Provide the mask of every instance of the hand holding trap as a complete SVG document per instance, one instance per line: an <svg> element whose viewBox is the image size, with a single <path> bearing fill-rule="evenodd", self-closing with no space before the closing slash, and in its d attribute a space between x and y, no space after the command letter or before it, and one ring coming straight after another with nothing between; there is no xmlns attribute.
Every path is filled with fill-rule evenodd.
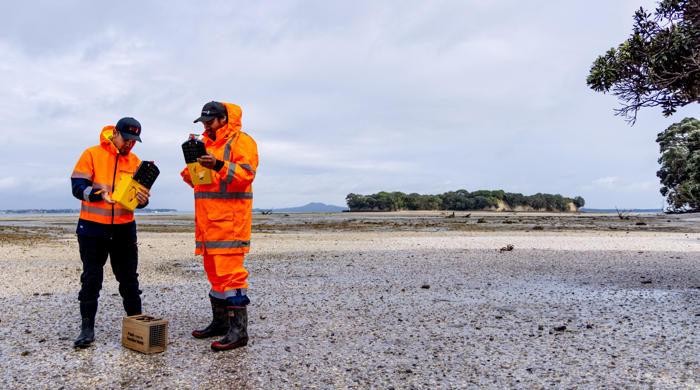
<svg viewBox="0 0 700 390"><path fill-rule="evenodd" d="M126 209L133 211L137 207L138 203L136 196L140 187L144 187L150 190L152 186L159 174L159 170L153 162L143 161L139 166L133 176L127 174L123 174L120 179L112 196L112 200L116 201L119 205Z"/></svg>
<svg viewBox="0 0 700 390"><path fill-rule="evenodd" d="M211 175L211 170L202 166L196 159L207 154L204 142L198 139L196 134L192 134L186 142L182 144L182 148L185 160L190 176L191 181L194 185L211 184L213 181Z"/></svg>

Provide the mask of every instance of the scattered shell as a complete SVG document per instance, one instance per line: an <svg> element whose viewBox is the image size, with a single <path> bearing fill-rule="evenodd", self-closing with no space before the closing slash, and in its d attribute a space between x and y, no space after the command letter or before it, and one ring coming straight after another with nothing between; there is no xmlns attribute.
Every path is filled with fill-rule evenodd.
<svg viewBox="0 0 700 390"><path fill-rule="evenodd" d="M115 279L107 265L96 325L96 340L90 348L76 351L71 347L80 330L77 295L81 270L78 249L71 227L60 241L42 241L31 245L0 240L2 323L0 330L0 366L9 373L0 377L0 388L97 388L219 388L223 376L227 387L256 389L279 388L560 388L636 387L689 388L694 386L700 344L694 333L699 313L687 300L697 295L697 260L700 249L695 223L655 223L627 234L631 223L606 217L546 214L519 213L520 223L504 224L500 213L475 213L472 217L489 217L490 227L477 226L461 218L388 217L347 213L336 216L265 216L268 220L255 220L251 251L244 262L249 275L249 344L245 348L214 354L209 347L214 339L194 339L189 333L212 321L206 273L187 269L202 266L202 258L195 255L191 220L163 219L160 225L140 216L137 225L149 228L139 233L139 267L144 313L169 319L168 351L147 356L121 347L122 302ZM505 242L519 248L506 256L494 251ZM344 221L366 228L337 233ZM414 286L427 286L426 279L439 289L420 293ZM8 225L27 222L0 221L0 237ZM547 232L521 233L536 224ZM652 231L659 226L684 232ZM40 279L42 294L32 295ZM449 232L421 230L451 228ZM638 286L645 279L655 283ZM640 356L645 364L640 373Z"/></svg>

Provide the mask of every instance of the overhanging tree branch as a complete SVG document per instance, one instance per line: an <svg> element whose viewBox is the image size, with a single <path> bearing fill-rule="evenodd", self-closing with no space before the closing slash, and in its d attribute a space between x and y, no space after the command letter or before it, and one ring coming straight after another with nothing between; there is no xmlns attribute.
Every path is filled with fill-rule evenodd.
<svg viewBox="0 0 700 390"><path fill-rule="evenodd" d="M629 123L634 124L639 110L645 107L662 107L664 116L671 116L678 108L694 103L700 102L700 0L663 0L653 15L641 8L635 13L633 33L629 39L617 48L612 48L594 62L587 80L588 86L595 91L614 94L622 102L623 107L615 110L617 115L623 116Z"/></svg>

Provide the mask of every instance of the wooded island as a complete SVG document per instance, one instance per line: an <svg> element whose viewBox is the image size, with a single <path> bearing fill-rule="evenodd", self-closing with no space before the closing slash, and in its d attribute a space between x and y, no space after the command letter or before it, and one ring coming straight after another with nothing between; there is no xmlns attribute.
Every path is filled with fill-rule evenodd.
<svg viewBox="0 0 700 390"><path fill-rule="evenodd" d="M519 193L508 193L502 190L491 191L485 190L471 192L463 190L452 191L436 195L423 195L415 193L407 194L400 192L381 192L370 195L348 194L346 198L347 204L351 211L390 211L413 210L453 210L457 211L476 210L489 210L498 211L502 210L517 211L577 211L586 204L582 197L568 198L561 195L555 195L538 193L529 197Z"/></svg>

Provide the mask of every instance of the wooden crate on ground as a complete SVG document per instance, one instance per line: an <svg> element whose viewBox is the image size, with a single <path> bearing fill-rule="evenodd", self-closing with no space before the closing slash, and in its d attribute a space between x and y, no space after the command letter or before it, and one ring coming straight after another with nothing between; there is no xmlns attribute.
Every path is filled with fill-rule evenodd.
<svg viewBox="0 0 700 390"><path fill-rule="evenodd" d="M166 351L167 345L168 321L163 319L145 315L136 315L134 316L124 317L123 321L122 338L122 346L147 354Z"/></svg>

